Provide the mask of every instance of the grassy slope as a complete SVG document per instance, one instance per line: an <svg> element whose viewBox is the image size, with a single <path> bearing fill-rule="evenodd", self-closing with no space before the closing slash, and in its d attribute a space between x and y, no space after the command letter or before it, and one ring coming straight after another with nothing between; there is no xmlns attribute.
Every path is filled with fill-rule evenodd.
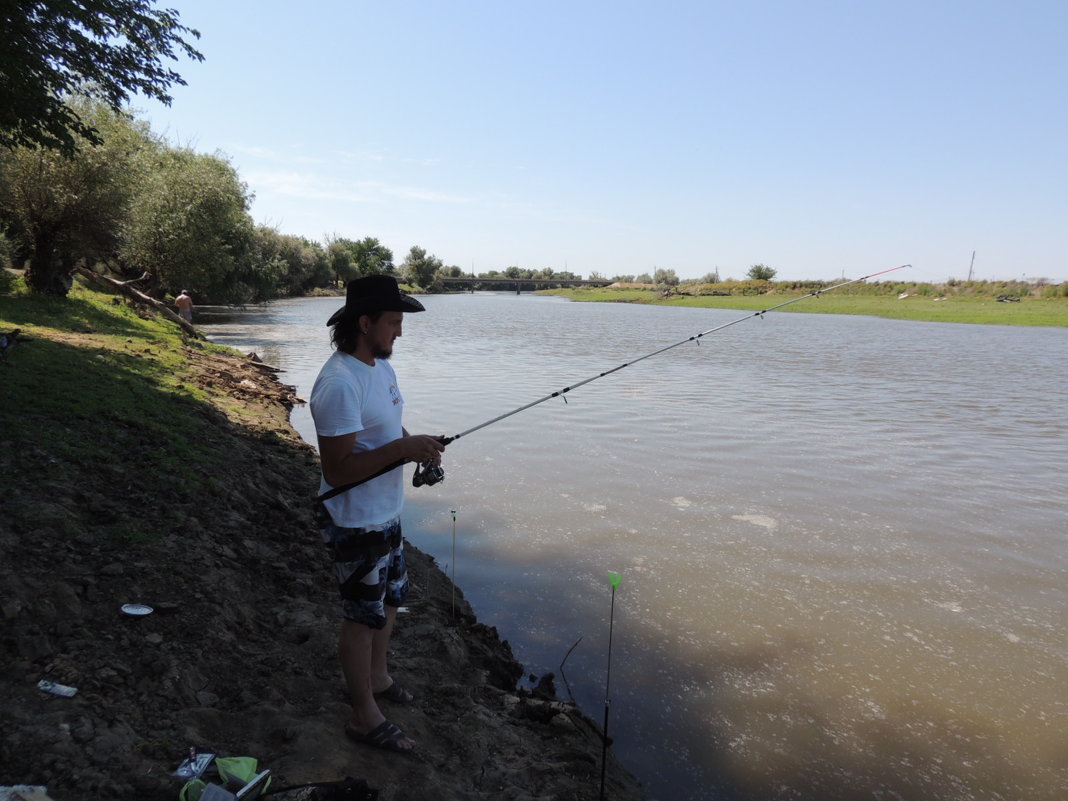
<svg viewBox="0 0 1068 801"><path fill-rule="evenodd" d="M12 481L55 496L55 503L14 503L11 489L8 498L11 525L29 530L44 528L67 534L89 524L108 536L128 541L151 539L180 526L205 497L218 498L223 491L215 477L224 467L215 432L221 418L243 423L257 415L269 413L270 404L238 411L221 378L213 389L195 375L194 366L204 367L204 360L220 360L213 372L237 376L242 362L232 351L193 340L185 340L177 328L154 316L143 315L117 298L76 287L67 300L28 295L0 297L0 332L19 328L27 341L14 348L0 366L0 439L5 467L13 468ZM121 493L139 514L121 514L102 498ZM169 502L161 509L160 488Z"/></svg>
<svg viewBox="0 0 1068 801"><path fill-rule="evenodd" d="M859 295L832 292L786 306L782 311L863 315L920 321L1040 326L1068 326L1068 298L1024 298L1019 302L1003 303L991 297L950 296L938 301L932 296L915 295L901 300L894 295ZM661 299L654 289L605 289L551 290L557 294L581 301L649 303L659 305L735 309L742 311L755 311L768 308L801 295L781 294L757 296L677 296Z"/></svg>

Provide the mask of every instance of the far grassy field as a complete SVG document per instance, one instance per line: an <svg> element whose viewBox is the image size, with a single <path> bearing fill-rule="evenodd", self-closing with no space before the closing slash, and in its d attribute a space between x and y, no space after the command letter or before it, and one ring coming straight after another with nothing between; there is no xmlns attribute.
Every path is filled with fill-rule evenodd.
<svg viewBox="0 0 1068 801"><path fill-rule="evenodd" d="M795 302L781 310L790 312L864 315L920 321L1037 326L1068 326L1068 297L1025 297L1016 302L1002 302L991 296L951 295L941 298L930 295L913 295L899 299L897 295L866 295L832 292ZM767 309L795 298L804 297L805 293L780 293L761 295L675 295L664 298L653 288L610 288L550 290L552 294L565 296L577 301L642 303L660 305L734 309L747 312Z"/></svg>

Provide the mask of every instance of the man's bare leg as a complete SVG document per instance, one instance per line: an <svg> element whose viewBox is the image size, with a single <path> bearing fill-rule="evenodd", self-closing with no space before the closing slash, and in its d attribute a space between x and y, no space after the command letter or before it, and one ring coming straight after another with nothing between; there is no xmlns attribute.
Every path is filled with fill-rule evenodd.
<svg viewBox="0 0 1068 801"><path fill-rule="evenodd" d="M388 650L397 615L397 607L386 606L386 623L383 629L375 631L373 635L371 668L372 688L374 693L382 693L388 690L394 683L388 667ZM403 700L410 703L413 699L410 693L403 691ZM404 690L399 686L397 690Z"/></svg>
<svg viewBox="0 0 1068 801"><path fill-rule="evenodd" d="M373 692L381 692L387 689L392 683L388 667L388 650L397 614L397 608L385 605L386 623L382 629L374 630L372 634L371 661L371 683Z"/></svg>
<svg viewBox="0 0 1068 801"><path fill-rule="evenodd" d="M386 720L374 698L372 686L373 662L380 660L383 666L393 623L387 609L387 626L382 630L375 630L350 620L343 620L339 640L339 652L342 668L352 705L351 727L358 734L368 734ZM415 746L414 741L407 737L397 744L407 751ZM388 679L388 668L385 673Z"/></svg>

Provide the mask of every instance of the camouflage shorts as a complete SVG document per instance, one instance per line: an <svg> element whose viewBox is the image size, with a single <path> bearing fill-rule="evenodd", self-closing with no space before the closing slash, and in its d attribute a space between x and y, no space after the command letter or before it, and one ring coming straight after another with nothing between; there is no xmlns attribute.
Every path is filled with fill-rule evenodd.
<svg viewBox="0 0 1068 801"><path fill-rule="evenodd" d="M328 521L320 530L333 560L345 618L375 629L382 629L386 623L386 606L399 607L408 593L409 586L401 527L399 518L384 525L381 530L339 527Z"/></svg>

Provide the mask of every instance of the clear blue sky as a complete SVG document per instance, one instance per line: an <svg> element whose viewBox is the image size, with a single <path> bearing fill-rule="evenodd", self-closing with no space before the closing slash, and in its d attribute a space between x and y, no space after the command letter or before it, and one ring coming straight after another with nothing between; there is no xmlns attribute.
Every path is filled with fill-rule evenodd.
<svg viewBox="0 0 1068 801"><path fill-rule="evenodd" d="M672 268L684 279L718 270L723 277L742 277L753 263L768 264L784 279L856 277L907 262L916 281L967 277L973 249L975 279L1068 278L1068 1L942 2L938 0L726 2L389 1L161 0L200 34L205 62L177 64L189 86L176 88L170 109L136 97L135 108L174 143L227 154L255 196L253 218L289 234L379 238L400 262L413 244L465 270L548 267L609 276Z"/></svg>

